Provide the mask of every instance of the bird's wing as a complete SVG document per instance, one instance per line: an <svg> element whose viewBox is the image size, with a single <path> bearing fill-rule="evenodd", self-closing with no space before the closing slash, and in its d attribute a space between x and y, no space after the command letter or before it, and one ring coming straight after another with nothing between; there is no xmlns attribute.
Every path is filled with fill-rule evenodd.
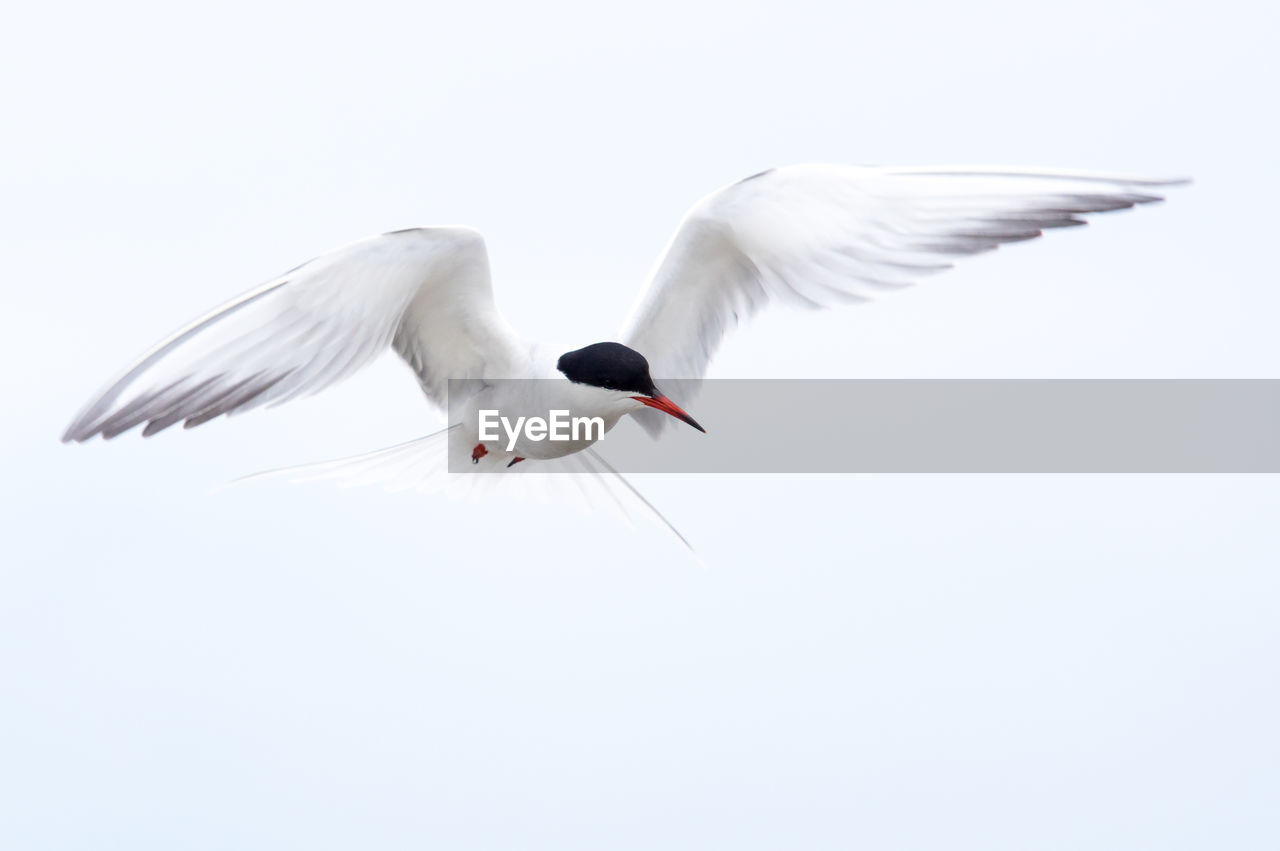
<svg viewBox="0 0 1280 851"><path fill-rule="evenodd" d="M1162 199L1152 189L1179 182L1065 172L977 167L875 168L823 165L796 165L763 172L706 196L688 212L624 325L619 339L648 358L654 379L677 379L669 393L683 401L695 390L724 335L741 320L773 301L820 307L862 301L948 268L956 258L995 249L999 244L1039 237L1044 230L1083 224L1083 214L1121 209ZM669 424L659 412L643 411L636 415L652 434Z"/></svg>
<svg viewBox="0 0 1280 851"><path fill-rule="evenodd" d="M144 437L182 421L189 428L221 415L280 402L324 388L366 365L390 345L412 366L428 396L443 408L448 380L517 375L526 350L494 306L485 245L480 234L465 228L424 228L399 231L360 241L319 257L222 306L161 342L86 406L65 433L63 441L84 441L99 433L108 439L145 422Z"/></svg>

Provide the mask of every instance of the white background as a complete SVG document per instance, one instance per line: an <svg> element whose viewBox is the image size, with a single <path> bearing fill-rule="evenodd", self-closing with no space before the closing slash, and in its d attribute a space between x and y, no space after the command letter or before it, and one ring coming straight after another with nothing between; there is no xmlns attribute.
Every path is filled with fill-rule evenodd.
<svg viewBox="0 0 1280 851"><path fill-rule="evenodd" d="M723 377L1277 377L1275 10L1267 3L1050 3L965 3L501 4L29 4L9 10L0 36L3 416L0 597L0 847L19 849L849 849L1264 849L1280 844L1278 484L1274 477L638 477L637 484L695 544L704 567L656 530L537 504L468 503L322 487L209 489L246 472L376 449L441 425L394 357L317 398L154 438L64 447L56 440L79 406L131 358L192 316L319 253L361 236L418 224L468 223L487 234L500 307L523 334L581 345L610 338L683 211L703 193L766 167L794 162L1000 163L1195 177L1167 202L976 259L915 289L852 311L766 314L727 342L711 373ZM796 424L796 452L835 452Z"/></svg>

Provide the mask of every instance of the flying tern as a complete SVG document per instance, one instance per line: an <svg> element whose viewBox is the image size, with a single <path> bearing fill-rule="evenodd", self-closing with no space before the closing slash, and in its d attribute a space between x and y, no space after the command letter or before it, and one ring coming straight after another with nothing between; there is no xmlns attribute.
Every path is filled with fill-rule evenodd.
<svg viewBox="0 0 1280 851"><path fill-rule="evenodd" d="M1178 181L999 167L876 168L829 165L795 165L761 172L709 194L694 205L679 226L616 338L571 349L525 341L494 306L485 241L474 229L450 226L405 229L362 240L318 257L219 307L160 342L87 404L64 433L64 442L114 437L141 425L145 437L180 423L188 429L218 417L311 394L348 376L391 347L411 368L428 400L449 411L452 441L478 471L501 472L572 457L582 472L612 471L592 449L597 434L566 441L484 439L475 413L492 408L514 417L544 415L554 408L602 421L606 432L629 414L655 435L677 420L702 428L675 400L688 405L724 335L745 318L773 302L825 307L868 299L950 268L953 260L1085 222L1083 216L1163 200L1155 191ZM428 448L438 455L446 442L426 440L357 458L361 470L420 465Z"/></svg>

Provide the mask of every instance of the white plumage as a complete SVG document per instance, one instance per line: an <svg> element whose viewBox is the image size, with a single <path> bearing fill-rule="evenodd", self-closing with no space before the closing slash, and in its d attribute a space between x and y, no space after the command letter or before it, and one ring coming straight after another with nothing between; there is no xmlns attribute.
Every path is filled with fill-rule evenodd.
<svg viewBox="0 0 1280 851"><path fill-rule="evenodd" d="M799 164L762 173L708 195L687 213L619 334L619 340L648 356L655 377L681 379L669 390L677 399L690 400L723 336L744 318L774 301L818 308L865 301L950 268L955 259L995 249L1002 243L1033 239L1045 230L1085 224L1082 214L1122 209L1163 199L1150 190L1180 181L1138 179L1058 171L966 167L880 168ZM636 416L655 435L666 425L663 417L647 411Z"/></svg>
<svg viewBox="0 0 1280 851"><path fill-rule="evenodd" d="M955 259L1037 236L1048 229L1081 225L1085 215L1161 200L1152 190L1178 181L986 167L878 168L799 164L763 172L712 193L693 206L677 230L618 335L619 342L647 357L651 373L670 395L687 404L726 332L771 302L823 307L866 300L949 268ZM495 379L568 378L557 370L556 351L521 339L494 306L485 242L478 232L457 226L403 230L363 240L321 256L226 304L161 342L86 406L66 430L65 442L114 437L142 424L146 436L181 422L188 428L223 415L312 393L348 376L391 347L411 366L429 400L444 408L448 381L455 378L455 411L474 399L503 403ZM358 476L402 480L406 469L445 469L415 458L412 444L351 460L315 466L315 474L358 471ZM628 396L587 385L591 392L573 397L584 413L633 414L655 435L672 419ZM582 471L616 474L586 445ZM484 467L505 470L512 454L491 450ZM423 440L416 452L439 451L440 441Z"/></svg>

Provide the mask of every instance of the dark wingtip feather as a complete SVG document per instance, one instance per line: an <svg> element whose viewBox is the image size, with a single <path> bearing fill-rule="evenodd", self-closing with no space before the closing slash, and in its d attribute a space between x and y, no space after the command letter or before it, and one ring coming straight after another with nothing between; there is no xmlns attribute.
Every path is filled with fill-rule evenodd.
<svg viewBox="0 0 1280 851"><path fill-rule="evenodd" d="M765 176L777 170L774 168L769 168L746 177L738 181L736 185L740 185Z"/></svg>

